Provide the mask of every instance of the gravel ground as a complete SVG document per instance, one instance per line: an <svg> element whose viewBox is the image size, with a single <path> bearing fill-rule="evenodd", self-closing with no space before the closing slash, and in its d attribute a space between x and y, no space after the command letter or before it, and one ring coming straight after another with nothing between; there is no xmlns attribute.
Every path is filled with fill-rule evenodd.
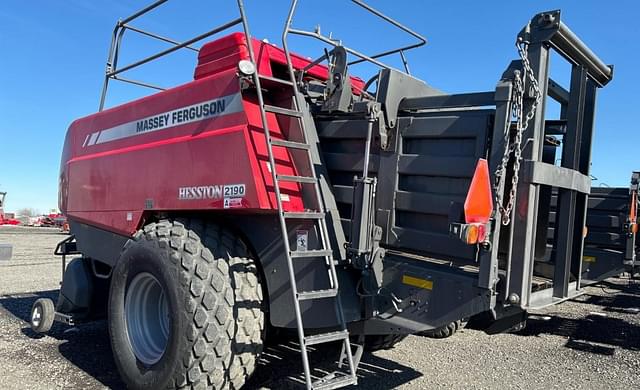
<svg viewBox="0 0 640 390"><path fill-rule="evenodd" d="M524 388L601 389L640 389L640 286L626 278L612 278L597 286L587 288L584 296L538 313L530 319L526 329L516 334L489 335L467 328L447 340L435 340L411 336L392 349L365 355L359 369L361 388L372 389L463 389ZM105 322L101 321L72 328L56 324L47 336L35 335L27 323L32 302L40 296L56 297L60 276L59 259L52 255L55 244L65 237L53 229L0 227L0 243L14 244L13 260L0 263L0 376L2 389L122 388L111 355ZM246 388L301 388L291 379L301 371L298 354L292 341L266 348L257 372ZM321 360L335 351L330 346L316 351L310 355L313 361Z"/></svg>

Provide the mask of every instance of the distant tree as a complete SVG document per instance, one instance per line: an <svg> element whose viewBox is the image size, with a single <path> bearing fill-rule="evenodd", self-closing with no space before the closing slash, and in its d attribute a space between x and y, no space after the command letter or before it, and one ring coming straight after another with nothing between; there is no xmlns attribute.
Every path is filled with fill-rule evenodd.
<svg viewBox="0 0 640 390"><path fill-rule="evenodd" d="M26 217L33 217L37 215L37 211L35 209L31 208L21 208L23 209L19 209L16 214L19 216Z"/></svg>

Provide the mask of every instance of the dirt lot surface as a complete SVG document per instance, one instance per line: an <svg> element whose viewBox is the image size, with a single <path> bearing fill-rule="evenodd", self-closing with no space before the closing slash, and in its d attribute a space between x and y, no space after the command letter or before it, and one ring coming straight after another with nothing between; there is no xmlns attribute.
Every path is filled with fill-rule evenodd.
<svg viewBox="0 0 640 390"><path fill-rule="evenodd" d="M586 293L577 299L549 309L530 319L526 329L516 334L489 335L467 328L447 340L435 340L411 336L392 349L364 355L359 371L361 388L368 389L457 389L530 388L595 389L640 389L640 285L623 277L610 279L598 286L587 288ZM27 321L32 303L39 297L56 297L60 276L60 260L52 255L56 243L66 237L53 229L0 227L0 243L11 243L14 247L13 259L0 263L0 376L2 389L122 388L112 358L105 323L101 321L72 328L56 324L47 336L39 336L31 331ZM301 388L290 379L302 370L293 341L267 348L258 371L246 388ZM333 348L329 346L312 353L312 361L332 356Z"/></svg>

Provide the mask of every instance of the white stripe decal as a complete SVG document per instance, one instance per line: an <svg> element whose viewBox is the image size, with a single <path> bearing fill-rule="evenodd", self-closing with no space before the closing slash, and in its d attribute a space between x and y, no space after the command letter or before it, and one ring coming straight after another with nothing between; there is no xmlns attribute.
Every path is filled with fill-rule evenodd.
<svg viewBox="0 0 640 390"><path fill-rule="evenodd" d="M144 118L92 133L83 146L83 147L105 143L129 137L166 129L174 127L242 111L243 110L241 93L234 94L202 102L168 111Z"/></svg>
<svg viewBox="0 0 640 390"><path fill-rule="evenodd" d="M85 147L87 146L87 143L89 139L90 135L91 134L87 134L87 136L86 136L82 146Z"/></svg>
<svg viewBox="0 0 640 390"><path fill-rule="evenodd" d="M97 140L99 132L96 132L92 133L87 146L94 145Z"/></svg>

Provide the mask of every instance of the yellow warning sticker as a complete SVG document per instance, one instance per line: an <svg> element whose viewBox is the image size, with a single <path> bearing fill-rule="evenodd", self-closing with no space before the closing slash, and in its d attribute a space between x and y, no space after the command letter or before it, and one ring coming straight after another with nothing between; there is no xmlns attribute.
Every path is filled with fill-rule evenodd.
<svg viewBox="0 0 640 390"><path fill-rule="evenodd" d="M592 256L583 256L583 260L584 262L595 263L596 261L596 257Z"/></svg>
<svg viewBox="0 0 640 390"><path fill-rule="evenodd" d="M402 279L402 283L408 285L419 288L428 290L432 290L433 286L433 281L432 281L425 279L410 276L406 275L403 275Z"/></svg>

